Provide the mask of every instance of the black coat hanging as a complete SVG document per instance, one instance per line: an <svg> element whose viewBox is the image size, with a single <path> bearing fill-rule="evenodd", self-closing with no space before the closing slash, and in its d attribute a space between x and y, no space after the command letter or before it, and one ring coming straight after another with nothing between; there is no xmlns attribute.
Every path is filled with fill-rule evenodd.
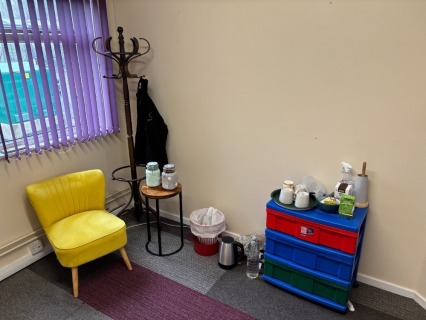
<svg viewBox="0 0 426 320"><path fill-rule="evenodd" d="M140 164L145 164L152 161L158 162L160 170L168 163L166 148L166 143L168 132L168 128L152 100L148 94L148 80L141 77L138 84L137 95L137 125L135 139L135 151L134 153L135 163Z"/></svg>

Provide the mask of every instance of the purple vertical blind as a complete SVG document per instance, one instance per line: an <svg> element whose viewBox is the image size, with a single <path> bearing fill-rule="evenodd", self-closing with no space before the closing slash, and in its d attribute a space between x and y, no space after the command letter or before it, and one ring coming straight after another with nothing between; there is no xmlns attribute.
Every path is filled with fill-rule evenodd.
<svg viewBox="0 0 426 320"><path fill-rule="evenodd" d="M19 158L23 155L31 156L33 152L40 153L44 150L63 147L118 132L118 118L115 101L114 83L102 77L112 69L111 60L99 58L90 46L94 38L108 35L107 17L105 0L0 0L0 127L0 157L8 161L12 157Z"/></svg>

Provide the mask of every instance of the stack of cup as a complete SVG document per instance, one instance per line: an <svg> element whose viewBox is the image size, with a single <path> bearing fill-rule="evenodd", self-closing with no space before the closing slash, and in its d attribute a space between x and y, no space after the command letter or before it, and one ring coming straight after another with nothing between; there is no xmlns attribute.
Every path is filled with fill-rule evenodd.
<svg viewBox="0 0 426 320"><path fill-rule="evenodd" d="M306 190L305 186L301 184L296 186L293 181L289 180L285 180L279 196L279 200L281 203L289 205L294 203L295 207L300 208L307 208L309 205L309 194Z"/></svg>
<svg viewBox="0 0 426 320"><path fill-rule="evenodd" d="M280 192L279 201L284 204L292 204L294 200L294 182L290 180L285 180L283 184L283 186Z"/></svg>
<svg viewBox="0 0 426 320"><path fill-rule="evenodd" d="M283 187L280 192L279 201L284 204L292 204L293 202L293 189L292 189L288 187Z"/></svg>
<svg viewBox="0 0 426 320"><path fill-rule="evenodd" d="M309 205L309 193L305 191L300 191L296 194L295 205L298 208L307 208Z"/></svg>
<svg viewBox="0 0 426 320"><path fill-rule="evenodd" d="M294 190L294 182L290 180L285 180L283 183L283 189L285 188L289 188L293 190Z"/></svg>

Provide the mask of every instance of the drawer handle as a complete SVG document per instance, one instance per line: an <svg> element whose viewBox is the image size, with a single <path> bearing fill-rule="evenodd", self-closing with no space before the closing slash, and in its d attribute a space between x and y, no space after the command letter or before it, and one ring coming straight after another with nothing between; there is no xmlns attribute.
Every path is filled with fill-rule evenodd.
<svg viewBox="0 0 426 320"><path fill-rule="evenodd" d="M305 236L313 236L315 232L315 229L311 227L303 226L301 226L300 229L300 235Z"/></svg>

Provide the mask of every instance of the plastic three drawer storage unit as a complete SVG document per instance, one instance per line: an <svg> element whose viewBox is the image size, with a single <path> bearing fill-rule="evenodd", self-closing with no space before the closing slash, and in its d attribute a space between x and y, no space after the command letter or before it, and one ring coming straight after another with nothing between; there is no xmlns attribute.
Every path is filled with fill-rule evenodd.
<svg viewBox="0 0 426 320"><path fill-rule="evenodd" d="M356 208L352 220L335 214L325 213L316 208L308 210L296 210L287 208L278 204L272 199L266 204L266 231L264 275L264 280L283 289L342 312L347 311L347 304L350 292L356 280L368 208Z"/></svg>

